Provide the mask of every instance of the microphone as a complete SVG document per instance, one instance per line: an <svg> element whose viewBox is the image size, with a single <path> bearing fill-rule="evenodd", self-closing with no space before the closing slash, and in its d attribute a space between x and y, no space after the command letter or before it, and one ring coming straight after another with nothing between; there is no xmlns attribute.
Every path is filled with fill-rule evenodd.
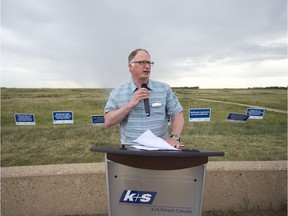
<svg viewBox="0 0 288 216"><path fill-rule="evenodd" d="M144 103L146 115L147 117L150 116L150 112L149 99L147 98L148 99L144 99ZM141 86L141 88L145 88L148 89L146 82L145 84L144 82Z"/></svg>

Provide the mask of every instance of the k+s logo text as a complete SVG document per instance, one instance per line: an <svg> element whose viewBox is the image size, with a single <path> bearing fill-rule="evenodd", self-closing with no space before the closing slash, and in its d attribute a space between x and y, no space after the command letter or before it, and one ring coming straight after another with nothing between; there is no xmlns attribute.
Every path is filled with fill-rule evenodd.
<svg viewBox="0 0 288 216"><path fill-rule="evenodd" d="M121 197L119 201L121 203L139 204L152 204L154 199L156 196L157 192L143 191L128 190L124 190Z"/></svg>

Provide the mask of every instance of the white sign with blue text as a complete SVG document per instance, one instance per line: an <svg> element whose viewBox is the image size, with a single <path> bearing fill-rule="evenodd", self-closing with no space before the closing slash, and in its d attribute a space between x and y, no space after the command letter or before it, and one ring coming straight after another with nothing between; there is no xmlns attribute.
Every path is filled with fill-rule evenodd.
<svg viewBox="0 0 288 216"><path fill-rule="evenodd" d="M247 108L246 111L246 115L249 115L249 119L263 119L264 117L265 109L263 108Z"/></svg>
<svg viewBox="0 0 288 216"><path fill-rule="evenodd" d="M197 122L206 121L210 121L211 115L211 108L192 108L194 109L189 109L189 122Z"/></svg>
<svg viewBox="0 0 288 216"><path fill-rule="evenodd" d="M35 125L35 118L34 114L20 114L16 113L14 114L15 120L16 125Z"/></svg>
<svg viewBox="0 0 288 216"><path fill-rule="evenodd" d="M92 115L92 125L95 126L104 126L105 120L103 115Z"/></svg>
<svg viewBox="0 0 288 216"><path fill-rule="evenodd" d="M52 112L53 124L73 124L73 112L71 111L54 111Z"/></svg>

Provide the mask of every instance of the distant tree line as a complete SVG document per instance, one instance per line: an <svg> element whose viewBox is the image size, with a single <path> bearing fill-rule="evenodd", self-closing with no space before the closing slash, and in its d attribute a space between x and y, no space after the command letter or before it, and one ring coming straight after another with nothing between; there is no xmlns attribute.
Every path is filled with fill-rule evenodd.
<svg viewBox="0 0 288 216"><path fill-rule="evenodd" d="M249 87L246 89L287 89L287 87L277 86L270 86L266 87ZM182 86L184 87L173 87L173 89L200 89L199 86L190 87L186 86Z"/></svg>
<svg viewBox="0 0 288 216"><path fill-rule="evenodd" d="M183 87L174 87L172 88L179 89L199 89L199 86L191 87L185 86Z"/></svg>
<svg viewBox="0 0 288 216"><path fill-rule="evenodd" d="M271 86L267 87L251 87L253 88L249 87L248 89L287 89L287 87L275 86Z"/></svg>

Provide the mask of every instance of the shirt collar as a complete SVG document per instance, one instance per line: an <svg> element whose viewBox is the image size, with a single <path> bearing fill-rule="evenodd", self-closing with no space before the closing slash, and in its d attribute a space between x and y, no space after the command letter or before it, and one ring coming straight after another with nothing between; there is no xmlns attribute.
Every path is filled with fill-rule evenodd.
<svg viewBox="0 0 288 216"><path fill-rule="evenodd" d="M147 86L148 89L153 91L153 81L149 79Z"/></svg>
<svg viewBox="0 0 288 216"><path fill-rule="evenodd" d="M138 88L136 84L134 83L132 79L130 81L131 91L134 92L138 90ZM153 90L153 81L149 79L147 86L147 87L149 90Z"/></svg>
<svg viewBox="0 0 288 216"><path fill-rule="evenodd" d="M131 78L130 83L131 91L134 92L138 90L137 86L136 85Z"/></svg>

